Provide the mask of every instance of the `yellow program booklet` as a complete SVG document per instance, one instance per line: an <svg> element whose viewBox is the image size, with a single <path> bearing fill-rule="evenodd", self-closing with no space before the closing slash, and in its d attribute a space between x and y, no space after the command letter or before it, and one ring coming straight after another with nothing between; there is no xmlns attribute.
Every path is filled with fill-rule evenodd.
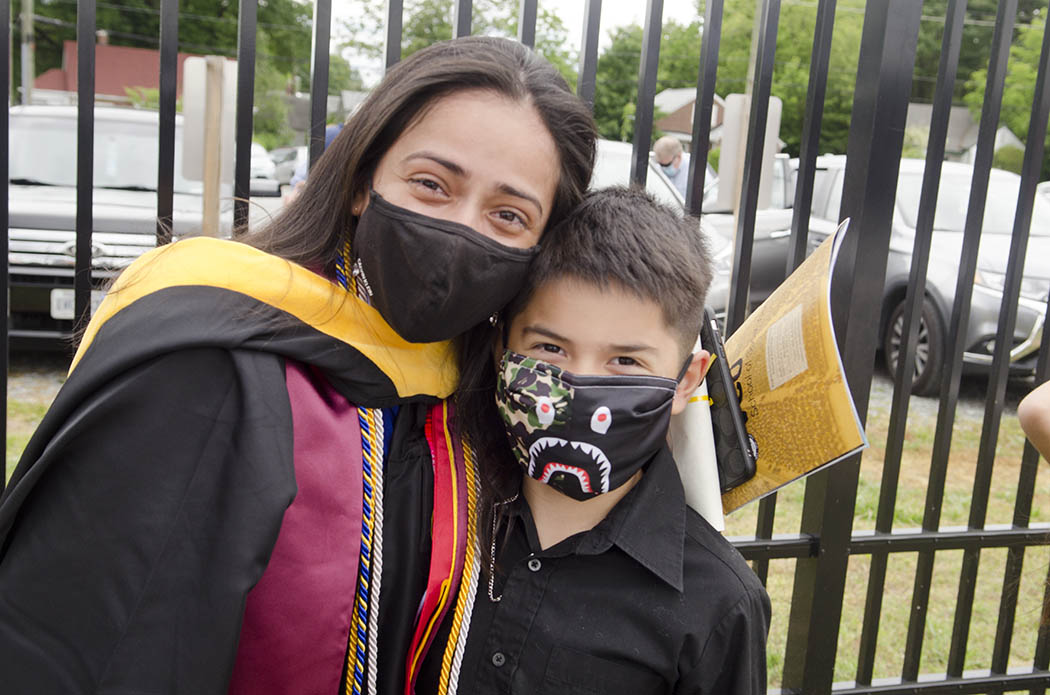
<svg viewBox="0 0 1050 695"><path fill-rule="evenodd" d="M725 342L725 353L736 385L748 432L757 444L756 476L721 496L726 514L787 484L866 448L868 443L850 393L835 338L830 305L831 272L848 225L848 219L841 224L835 234L826 239Z"/></svg>

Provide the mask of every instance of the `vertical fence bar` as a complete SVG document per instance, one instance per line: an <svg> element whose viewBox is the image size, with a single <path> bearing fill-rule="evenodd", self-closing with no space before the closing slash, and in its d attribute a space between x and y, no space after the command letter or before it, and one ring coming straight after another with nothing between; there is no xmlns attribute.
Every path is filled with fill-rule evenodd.
<svg viewBox="0 0 1050 695"><path fill-rule="evenodd" d="M741 193L738 209L734 253L733 274L728 301L726 321L726 335L730 335L742 324L747 312L754 234L763 152L776 47L777 25L779 20L780 0L764 0L763 4L754 83L751 98Z"/></svg>
<svg viewBox="0 0 1050 695"><path fill-rule="evenodd" d="M871 376L873 370L878 319L895 199L896 187L922 7L920 3L896 3L885 0L871 0L866 3L840 216L852 218L850 233L843 244L833 282L842 282L850 311L845 326L844 368L862 420L866 418ZM806 488L801 532L820 535L819 556L797 560L789 623L783 683L784 689L809 693L831 693L859 472L859 455L809 478Z"/></svg>
<svg viewBox="0 0 1050 695"><path fill-rule="evenodd" d="M517 37L519 42L531 48L535 47L537 12L537 0L521 0L519 12L518 31Z"/></svg>
<svg viewBox="0 0 1050 695"><path fill-rule="evenodd" d="M76 249L74 283L76 325L85 325L90 317L90 304L92 281L93 174L95 59L96 0L79 0L77 14L77 82L78 87Z"/></svg>
<svg viewBox="0 0 1050 695"><path fill-rule="evenodd" d="M1001 0L998 7L985 93L967 215L964 225L962 256L947 346L952 352L951 371L942 386L938 426L942 419L954 421L954 411L957 403L961 372L964 337L970 311L973 280L977 265L977 253L986 204L986 200L1009 53L1017 7L1017 0ZM959 677L963 673L980 552L977 548L964 550L947 669L949 677ZM987 495L987 485L983 479L990 474L990 464L981 465L985 437L982 431L982 444L979 450L978 465L974 486L975 499L971 501L970 528L983 528L985 502L979 497ZM942 433L938 427L934 444L934 456L941 452L946 459L953 427L948 426Z"/></svg>
<svg viewBox="0 0 1050 695"><path fill-rule="evenodd" d="M820 0L817 11L805 110L793 207L789 255L787 261L786 274L790 275L805 259L817 156L819 152L820 136L826 90L837 0Z"/></svg>
<svg viewBox="0 0 1050 695"><path fill-rule="evenodd" d="M922 185L904 320L908 328L904 331L894 390L876 523L876 532L889 533L892 529L911 387L911 365L914 359L918 320L923 302L938 190L945 147L965 14L965 0L951 0L947 12ZM870 684L873 672L888 558L886 553L874 553L870 564L864 618L858 660L857 683Z"/></svg>
<svg viewBox="0 0 1050 695"><path fill-rule="evenodd" d="M694 109L694 114L686 200L686 208L689 214L700 217L706 178L707 163L710 146L710 134L714 92L717 74L717 67L724 7L724 0L706 0L697 87L697 100Z"/></svg>
<svg viewBox="0 0 1050 695"><path fill-rule="evenodd" d="M805 256L816 161L819 150L819 141L833 32L836 0L820 0L814 28L814 37L801 142L790 238L786 274L790 275L801 263ZM774 493L759 501L755 535L759 540L772 538L778 495ZM765 585L768 573L768 559L755 560L753 569Z"/></svg>
<svg viewBox="0 0 1050 695"><path fill-rule="evenodd" d="M472 29L472 0L455 0L453 18L453 37L457 38L471 35Z"/></svg>
<svg viewBox="0 0 1050 695"><path fill-rule="evenodd" d="M402 49L403 13L403 0L386 0L386 30L384 36L384 66L387 70L400 61Z"/></svg>
<svg viewBox="0 0 1050 695"><path fill-rule="evenodd" d="M1022 457L1018 497L1015 507L1014 525L1028 525L1032 497L1031 492L1034 487L1040 454L1026 438ZM1050 648L1048 648L1048 637L1050 637L1050 575L1045 584L1041 618L1037 634L1036 648L1033 660L1033 669L1046 670L1050 664ZM1042 334L1034 378L1037 385L1044 383L1050 376L1050 331L1045 328L1050 318L1050 304L1048 304L1043 320L1044 328ZM1030 690L1031 695L1045 695L1045 688L1034 688ZM1022 508L1021 490L1027 490Z"/></svg>
<svg viewBox="0 0 1050 695"><path fill-rule="evenodd" d="M246 230L248 225L250 165L253 122L254 86L258 0L240 0L239 6L238 23L237 102L236 111L234 177L234 230Z"/></svg>
<svg viewBox="0 0 1050 695"><path fill-rule="evenodd" d="M1046 84L1050 70L1050 24L1045 24L1044 34L1022 167L1021 178L996 337L996 345L992 368L992 384L987 397L977 468L979 474L975 479L975 501L971 507L971 527L984 527L991 477L1005 396L1010 356L1019 304L1019 296L1032 218L1036 188L1045 152L1045 138L1050 110L1050 87ZM1009 549L991 667L992 673L1006 673L1024 551L1024 546ZM1014 524L1027 526L1035 475L1026 487L1023 467L1015 505Z"/></svg>
<svg viewBox="0 0 1050 695"><path fill-rule="evenodd" d="M9 109L5 107L0 115L0 185L2 192L0 196L0 255L5 269L0 287L0 306L9 307L9 274L8 270L9 244L9 141ZM7 29L11 21L11 2L0 3L0 26L4 27L0 41L0 93L5 94L5 100L9 105L11 98L10 62L11 34ZM5 310L4 319L0 324L0 366L3 370L0 380L0 440L6 442L7 425L7 399L9 358L8 311ZM0 474L0 493L5 489L8 474L5 455Z"/></svg>
<svg viewBox="0 0 1050 695"><path fill-rule="evenodd" d="M324 151L324 137L327 115L327 98L329 75L329 51L332 8L332 0L315 0L312 43L311 88L309 142L309 165L311 169Z"/></svg>
<svg viewBox="0 0 1050 695"><path fill-rule="evenodd" d="M600 23L602 0L585 0L584 16L580 55L578 69L577 95L584 101L593 108L596 79Z"/></svg>
<svg viewBox="0 0 1050 695"><path fill-rule="evenodd" d="M645 25L643 30L642 51L639 68L638 89L634 121L634 133L630 175L630 182L644 187L646 182L653 120L656 80L662 31L662 22L663 0L647 0Z"/></svg>
<svg viewBox="0 0 1050 695"><path fill-rule="evenodd" d="M1033 661L1034 669L1045 671L1050 667L1050 568L1048 568L1048 574L1044 584L1044 591L1040 623L1038 628L1035 655ZM1044 695L1046 691L1045 687L1031 689L1032 695ZM1047 349L1047 341L1044 336L1042 348ZM1043 375L1045 381L1046 371L1044 364ZM1026 443L1026 448L1032 448L1031 443ZM1041 353L1040 360L1044 357Z"/></svg>
<svg viewBox="0 0 1050 695"><path fill-rule="evenodd" d="M160 246L170 242L173 234L173 208L177 82L178 20L179 0L161 0L160 15L159 105L157 205L156 244Z"/></svg>

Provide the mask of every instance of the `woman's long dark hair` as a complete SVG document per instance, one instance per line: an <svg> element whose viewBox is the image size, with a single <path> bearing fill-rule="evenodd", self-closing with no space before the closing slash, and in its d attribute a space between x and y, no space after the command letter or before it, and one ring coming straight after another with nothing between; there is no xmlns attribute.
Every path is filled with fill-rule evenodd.
<svg viewBox="0 0 1050 695"><path fill-rule="evenodd" d="M357 110L311 170L308 182L294 201L263 229L237 238L273 254L308 267L331 271L347 234L353 232L352 204L366 197L377 165L395 141L438 99L466 90L486 90L533 105L550 133L559 155L560 169L549 224L553 224L580 200L589 183L595 155L596 129L588 107L573 94L558 71L545 60L517 41L491 37L467 37L433 44L395 65Z"/></svg>
<svg viewBox="0 0 1050 695"><path fill-rule="evenodd" d="M582 198L589 183L595 159L596 128L588 106L574 95L558 71L545 60L519 42L491 37L469 37L433 44L394 66L355 113L309 173L309 180L296 199L264 229L237 237L251 245L304 266L332 273L347 234L353 234L355 219L351 212L352 204L368 193L377 164L401 134L438 99L466 90L484 90L533 105L546 126L558 151L560 167L548 228L558 223ZM455 402L457 430L473 443L482 479L479 521L482 554L487 562L494 503L515 491L521 472L511 457L503 426L494 407L495 368L492 353L495 335L492 327L484 323L455 340L460 380Z"/></svg>

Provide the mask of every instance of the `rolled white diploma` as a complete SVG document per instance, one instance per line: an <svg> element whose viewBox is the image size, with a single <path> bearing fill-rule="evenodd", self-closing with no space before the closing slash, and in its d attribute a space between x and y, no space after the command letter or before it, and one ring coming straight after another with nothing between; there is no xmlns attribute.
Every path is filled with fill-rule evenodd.
<svg viewBox="0 0 1050 695"><path fill-rule="evenodd" d="M686 504L707 520L710 525L720 532L725 531L725 526L712 426L706 381L702 381L682 412L672 416L668 436L670 447L678 468L685 492Z"/></svg>

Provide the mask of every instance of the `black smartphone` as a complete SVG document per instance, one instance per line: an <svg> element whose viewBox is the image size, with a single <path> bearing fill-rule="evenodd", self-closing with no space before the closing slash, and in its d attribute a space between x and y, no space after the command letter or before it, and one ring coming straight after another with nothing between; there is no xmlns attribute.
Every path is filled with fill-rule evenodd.
<svg viewBox="0 0 1050 695"><path fill-rule="evenodd" d="M715 317L709 309L705 308L700 335L702 346L712 355L713 361L705 378L709 397L711 401L711 415L720 487L723 493L740 485L754 476L757 457L757 446L746 430L746 414L741 408L731 369L726 357L723 344Z"/></svg>

